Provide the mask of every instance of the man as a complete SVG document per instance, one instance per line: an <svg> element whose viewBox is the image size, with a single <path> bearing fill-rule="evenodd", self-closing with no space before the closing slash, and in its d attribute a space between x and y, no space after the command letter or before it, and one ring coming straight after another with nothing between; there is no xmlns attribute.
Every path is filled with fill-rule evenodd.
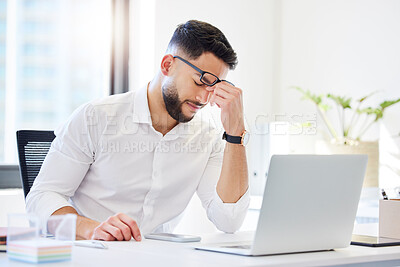
<svg viewBox="0 0 400 267"><path fill-rule="evenodd" d="M178 26L168 46L166 54L162 59L159 71L151 82L142 89L93 101L78 108L64 125L55 131L56 137L27 198L27 211L36 214L45 222L50 215L77 214L77 238L107 240L141 240L141 233L156 232L171 232L194 193L198 194L210 220L223 232L235 232L243 222L249 202L247 167L245 150L246 136L243 113L242 90L224 80L229 69L234 69L237 63L236 54L222 32L210 24L193 20ZM219 106L221 113L221 120L225 133L222 141L222 134L206 116L194 116L208 103Z"/></svg>

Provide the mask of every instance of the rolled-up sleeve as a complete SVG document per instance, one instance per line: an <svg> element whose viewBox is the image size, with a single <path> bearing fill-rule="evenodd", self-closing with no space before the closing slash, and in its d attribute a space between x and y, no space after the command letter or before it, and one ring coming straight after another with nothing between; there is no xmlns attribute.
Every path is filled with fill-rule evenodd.
<svg viewBox="0 0 400 267"><path fill-rule="evenodd" d="M96 145L95 141L97 133L94 129L98 127L94 111L93 106L89 104L85 104L76 110L70 117L67 122L55 130L56 137L52 143L49 151L26 199L26 211L39 217L42 223L45 223L52 213L62 207L68 206L72 206L69 201L82 181L94 159Z"/></svg>
<svg viewBox="0 0 400 267"><path fill-rule="evenodd" d="M236 231L241 227L247 212L250 203L249 188L236 203L224 203L219 196L216 190L217 183L221 173L223 158L223 150L225 143L217 138L214 144L213 149L197 189L197 193L200 199L210 221L220 230L227 233L232 233Z"/></svg>

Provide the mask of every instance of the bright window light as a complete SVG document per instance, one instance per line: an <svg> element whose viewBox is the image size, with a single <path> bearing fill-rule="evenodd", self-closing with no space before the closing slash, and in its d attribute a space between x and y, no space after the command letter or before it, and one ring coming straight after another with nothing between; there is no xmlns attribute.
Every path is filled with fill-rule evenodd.
<svg viewBox="0 0 400 267"><path fill-rule="evenodd" d="M107 95L109 91L111 36L111 0L0 0L0 163L17 163L16 130L24 129L53 130L67 119L74 109L88 101Z"/></svg>

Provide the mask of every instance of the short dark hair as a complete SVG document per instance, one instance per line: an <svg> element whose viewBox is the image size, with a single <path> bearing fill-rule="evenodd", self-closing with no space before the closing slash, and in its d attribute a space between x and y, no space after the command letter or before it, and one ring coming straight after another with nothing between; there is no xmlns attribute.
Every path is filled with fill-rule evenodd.
<svg viewBox="0 0 400 267"><path fill-rule="evenodd" d="M189 59L196 59L201 56L205 52L210 52L227 64L231 70L235 69L238 62L236 54L224 34L219 29L208 23L195 20L190 20L185 23L178 25L169 43L168 47L176 46L179 49L189 57Z"/></svg>

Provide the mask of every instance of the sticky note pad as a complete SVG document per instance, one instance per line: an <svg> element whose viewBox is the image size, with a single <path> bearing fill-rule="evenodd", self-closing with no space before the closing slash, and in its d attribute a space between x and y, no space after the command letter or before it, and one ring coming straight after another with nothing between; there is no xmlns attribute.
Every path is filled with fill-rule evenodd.
<svg viewBox="0 0 400 267"><path fill-rule="evenodd" d="M69 243L55 240L43 239L35 239L33 240L28 240L14 241L7 245L7 254L10 259L15 260L32 263L52 262L63 261L71 260L72 243Z"/></svg>

